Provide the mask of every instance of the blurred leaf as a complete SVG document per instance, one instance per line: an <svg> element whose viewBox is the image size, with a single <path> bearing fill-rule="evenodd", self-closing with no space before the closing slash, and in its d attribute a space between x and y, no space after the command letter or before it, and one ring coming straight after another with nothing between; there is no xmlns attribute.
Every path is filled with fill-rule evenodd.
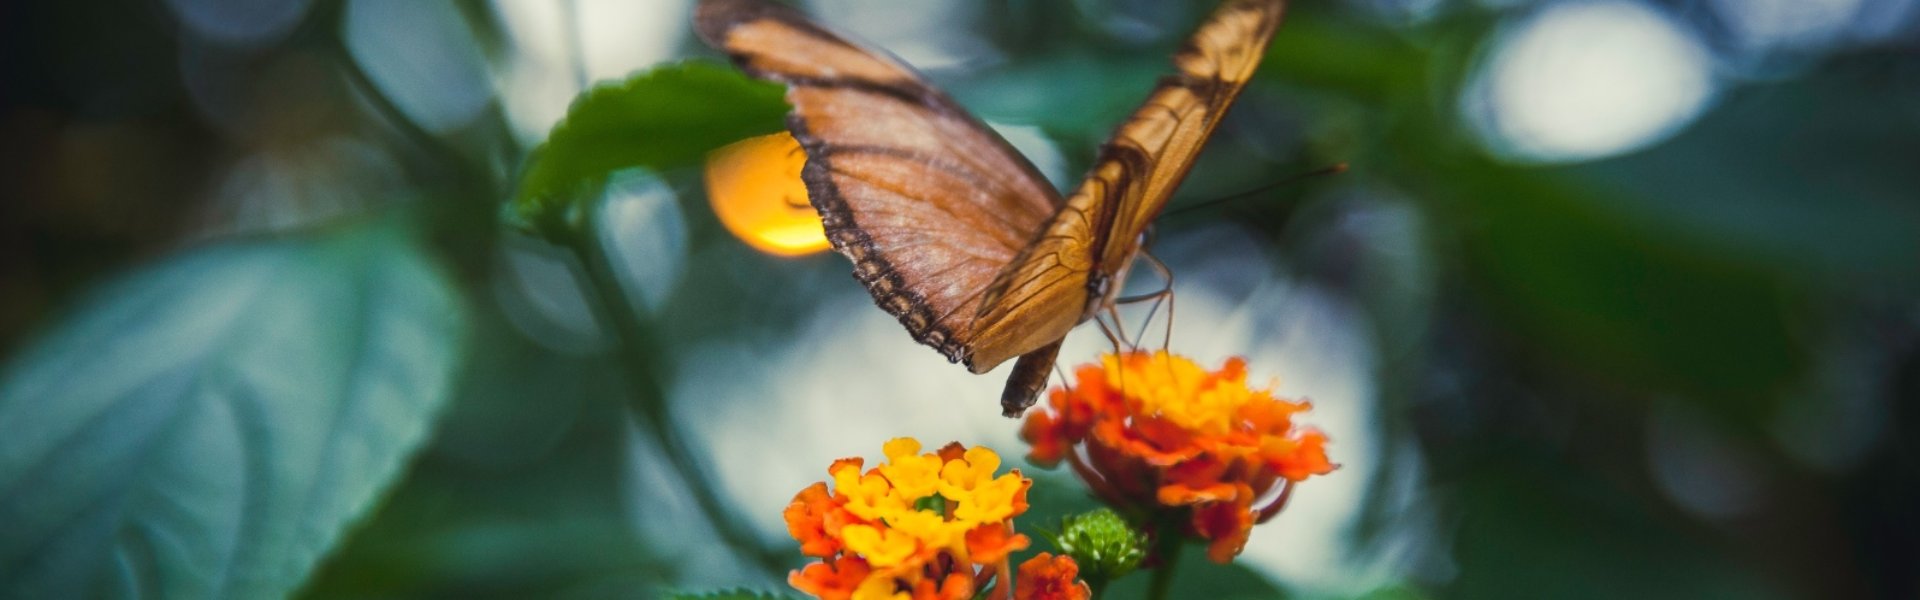
<svg viewBox="0 0 1920 600"><path fill-rule="evenodd" d="M1478 294L1532 342L1553 350L1541 356L1588 374L1628 383L1630 388L1653 388L1682 393L1708 404L1721 415L1751 422L1769 415L1778 398L1770 395L1798 377L1809 357L1790 324L1797 303L1786 283L1760 266L1689 239L1683 231L1626 217L1609 208L1608 197L1529 172L1484 166L1457 169L1451 181L1471 216L1467 253L1476 270Z"/></svg>
<svg viewBox="0 0 1920 600"><path fill-rule="evenodd" d="M1302 600L1422 600L1430 596L1413 583L1401 581L1381 585L1381 586L1354 592L1334 592L1318 591L1296 592L1292 597Z"/></svg>
<svg viewBox="0 0 1920 600"><path fill-rule="evenodd" d="M942 85L963 105L983 118L999 122L1039 126L1057 134L1088 136L1102 139L1149 95L1157 78L1173 71L1169 55L1130 54L1114 56L1063 53L1033 58Z"/></svg>
<svg viewBox="0 0 1920 600"><path fill-rule="evenodd" d="M786 111L783 86L755 81L726 66L707 62L687 62L644 71L622 83L597 86L576 99L544 144L534 151L519 183L514 209L525 222L544 227L568 216L569 199L578 189L596 184L617 170L642 166L656 170L698 164L709 151L742 139L783 130Z"/></svg>
<svg viewBox="0 0 1920 600"><path fill-rule="evenodd" d="M1752 256L1775 269L1807 275L1810 281L1852 293L1894 291L1910 295L1920 284L1920 211L1913 192L1920 187L1920 171L1910 167L1920 152L1920 113L1910 109L1920 84L1889 82L1872 58L1862 56L1811 76L1809 80L1736 89L1720 105L1679 136L1650 150L1578 168L1579 172L1626 186L1638 193L1622 196L1625 209L1694 230L1697 236Z"/></svg>
<svg viewBox="0 0 1920 600"><path fill-rule="evenodd" d="M1215 563L1206 558L1204 545L1190 542L1181 553L1171 584L1172 596L1178 598L1198 598L1212 600L1273 600L1291 597L1288 593L1264 576L1237 562L1223 565ZM1116 582L1101 598L1117 600L1145 599L1154 571L1141 570Z"/></svg>
<svg viewBox="0 0 1920 600"><path fill-rule="evenodd" d="M792 597L785 595L756 592L745 590L734 590L730 591L702 593L678 593L667 596L671 600L783 600Z"/></svg>
<svg viewBox="0 0 1920 600"><path fill-rule="evenodd" d="M1425 51L1380 28L1329 14L1325 11L1303 10L1290 15L1269 46L1259 76L1318 91L1337 93L1377 104L1423 100L1428 92L1428 70L1435 65Z"/></svg>
<svg viewBox="0 0 1920 600"><path fill-rule="evenodd" d="M1356 600L1419 600L1429 597L1416 586L1410 583L1398 583L1391 585L1380 587L1355 596Z"/></svg>
<svg viewBox="0 0 1920 600"><path fill-rule="evenodd" d="M0 597L156 596L185 597L274 597L287 595L406 464L448 394L463 331L463 311L446 278L396 226L379 226L306 240L220 245L197 250L108 285L12 365L0 380L0 423L11 424L0 442L0 568Z"/></svg>
<svg viewBox="0 0 1920 600"><path fill-rule="evenodd" d="M1762 599L1775 597L1755 573L1740 570L1724 548L1717 548L1675 523L1666 522L1620 490L1580 476L1557 457L1548 453L1516 454L1510 445L1498 456L1475 461L1476 471L1460 485L1461 513L1453 550L1458 574L1446 596L1467 598L1658 599Z"/></svg>
<svg viewBox="0 0 1920 600"><path fill-rule="evenodd" d="M625 505L622 486L628 467L623 453L629 432L617 366L605 358L560 355L527 341L490 302L477 302L471 313L470 357L432 440L382 504L335 549L300 593L307 598L441 597L474 598L646 597L671 574L658 551L648 548Z"/></svg>

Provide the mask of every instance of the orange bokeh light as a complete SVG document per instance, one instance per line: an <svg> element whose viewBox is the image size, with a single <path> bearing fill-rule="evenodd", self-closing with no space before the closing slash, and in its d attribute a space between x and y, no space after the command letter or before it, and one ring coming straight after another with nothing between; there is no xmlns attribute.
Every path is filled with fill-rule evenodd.
<svg viewBox="0 0 1920 600"><path fill-rule="evenodd" d="M801 173L806 157L798 142L787 132L742 140L715 151L708 158L705 175L709 200L720 221L735 236L761 251L782 256L799 256L823 251L829 247L819 215L810 204Z"/></svg>

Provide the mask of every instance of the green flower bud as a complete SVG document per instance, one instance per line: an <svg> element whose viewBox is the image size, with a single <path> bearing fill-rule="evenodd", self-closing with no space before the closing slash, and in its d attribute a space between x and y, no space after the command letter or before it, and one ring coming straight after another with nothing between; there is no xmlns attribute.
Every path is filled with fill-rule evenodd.
<svg viewBox="0 0 1920 600"><path fill-rule="evenodd" d="M1118 514L1105 507L1085 514L1066 517L1061 533L1056 541L1062 553L1069 555L1079 564L1082 570L1106 580L1116 579L1134 571L1145 557L1148 541L1145 534L1134 529Z"/></svg>

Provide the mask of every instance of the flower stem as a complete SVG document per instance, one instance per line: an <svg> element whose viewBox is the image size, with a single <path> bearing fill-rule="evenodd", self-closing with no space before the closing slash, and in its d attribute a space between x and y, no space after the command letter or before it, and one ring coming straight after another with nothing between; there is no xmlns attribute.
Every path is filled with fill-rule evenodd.
<svg viewBox="0 0 1920 600"><path fill-rule="evenodd" d="M1159 535L1158 566L1154 568L1147 596L1148 600L1165 600L1171 588L1171 583L1179 562L1179 556L1184 545L1172 528L1163 526Z"/></svg>
<svg viewBox="0 0 1920 600"><path fill-rule="evenodd" d="M998 577L1000 581L999 586L1003 600L1014 600L1015 596L1014 583L1015 583L1010 561L1012 557L1003 557L996 566Z"/></svg>
<svg viewBox="0 0 1920 600"><path fill-rule="evenodd" d="M618 338L619 353L626 371L624 379L636 401L635 414L677 477L685 483L702 515L721 539L766 575L779 580L785 569L784 558L760 542L756 535L744 527L748 520L729 509L717 492L717 485L701 465L675 423L655 362L648 357L660 347L651 337L650 330L633 312L632 304L600 246L589 232L597 231L595 217L587 216L579 228L564 237L563 243L581 264L587 276L585 286L594 297ZM597 211L590 207L583 213L593 216Z"/></svg>

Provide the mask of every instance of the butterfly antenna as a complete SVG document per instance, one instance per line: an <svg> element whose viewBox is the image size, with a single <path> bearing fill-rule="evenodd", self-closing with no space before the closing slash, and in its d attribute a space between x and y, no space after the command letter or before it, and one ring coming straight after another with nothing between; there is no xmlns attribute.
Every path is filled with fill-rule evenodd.
<svg viewBox="0 0 1920 600"><path fill-rule="evenodd" d="M1252 188L1223 197L1190 204L1172 209L1163 213L1162 217L1177 215L1249 197L1312 178L1339 174L1348 170L1348 164L1343 162L1327 167L1287 177L1277 181Z"/></svg>

